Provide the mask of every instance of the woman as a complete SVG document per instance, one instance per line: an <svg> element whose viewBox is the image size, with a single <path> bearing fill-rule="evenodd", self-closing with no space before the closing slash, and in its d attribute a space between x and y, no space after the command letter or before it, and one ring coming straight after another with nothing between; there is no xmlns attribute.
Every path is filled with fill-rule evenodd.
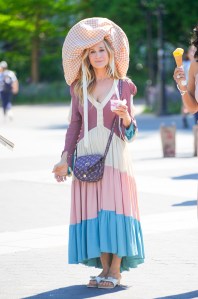
<svg viewBox="0 0 198 299"><path fill-rule="evenodd" d="M188 76L189 70L191 63L191 61L194 61L194 56L195 50L194 46L190 46L187 51L188 52L184 53L183 62L183 67L186 79L187 83L188 81ZM185 106L183 104L181 110L182 114L182 118L183 126L184 128L188 128L189 126L187 118L187 116L189 113Z"/></svg>
<svg viewBox="0 0 198 299"><path fill-rule="evenodd" d="M188 81L188 85L186 85L186 78L185 74L184 69L180 68L175 68L174 75L173 77L177 84L177 86L181 94L183 102L186 107L190 113L194 113L198 112L198 25L197 25L194 30L194 37L192 43L196 50L195 49L194 59L191 63L189 71Z"/></svg>
<svg viewBox="0 0 198 299"><path fill-rule="evenodd" d="M120 119L116 126L111 143L105 162L104 174L101 180L97 182L82 182L73 175L72 188L71 211L69 237L69 263L73 264L82 263L88 266L102 268L102 272L97 276L90 279L87 287L112 288L120 284L121 272L135 267L144 261L144 249L137 202L136 185L130 163L127 142L133 139L136 129L135 121L132 115L132 108L131 101L136 92L136 87L130 79L126 78L129 61L129 53L128 40L121 28L111 21L105 18L91 18L80 21L69 31L63 46L63 64L66 82L71 86L70 90L72 99L71 121L66 134L65 145L60 162L54 166L55 179L59 182L65 181L68 167L72 167L73 154L77 143L78 156L90 154L104 154L110 132L116 114ZM126 99L112 113L111 106L111 100ZM121 90L119 88L121 81Z"/></svg>

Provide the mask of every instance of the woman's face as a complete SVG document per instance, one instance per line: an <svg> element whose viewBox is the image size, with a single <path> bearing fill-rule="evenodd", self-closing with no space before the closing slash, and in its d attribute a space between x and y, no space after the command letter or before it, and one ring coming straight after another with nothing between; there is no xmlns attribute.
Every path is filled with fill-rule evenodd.
<svg viewBox="0 0 198 299"><path fill-rule="evenodd" d="M104 42L103 41L98 43L89 49L89 53L88 55L90 63L94 69L100 69L105 68L109 61L108 53L105 46Z"/></svg>

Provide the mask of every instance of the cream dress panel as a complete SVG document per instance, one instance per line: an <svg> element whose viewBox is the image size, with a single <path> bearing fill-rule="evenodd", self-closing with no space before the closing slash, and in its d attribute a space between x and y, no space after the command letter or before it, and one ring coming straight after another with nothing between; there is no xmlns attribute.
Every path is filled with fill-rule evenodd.
<svg viewBox="0 0 198 299"><path fill-rule="evenodd" d="M99 103L94 99L92 97L92 102L95 107L97 111L97 126L89 131L89 144L88 148L84 148L84 140L83 138L79 141L77 149L78 156L81 156L91 154L99 154L103 155L105 151L109 136L111 130L104 126L103 115L103 109L109 100L112 98L113 94L117 94L117 90L115 90L116 84L113 84L112 88L106 97L102 102L103 103ZM114 133L105 162L105 166L110 166L121 171L122 172L126 172L128 175L133 176L133 173L131 161L131 154L129 154L128 143L124 141L119 137ZM115 83L118 83L116 79Z"/></svg>

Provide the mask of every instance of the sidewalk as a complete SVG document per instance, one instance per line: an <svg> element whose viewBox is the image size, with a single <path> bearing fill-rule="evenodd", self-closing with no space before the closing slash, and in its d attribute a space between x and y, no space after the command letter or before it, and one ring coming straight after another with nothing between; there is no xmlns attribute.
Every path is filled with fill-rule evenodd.
<svg viewBox="0 0 198 299"><path fill-rule="evenodd" d="M183 299L198 298L198 287L197 280L198 258L197 251L198 245L197 222L197 182L198 176L197 157L193 157L193 137L191 129L183 130L181 116L156 117L152 115L145 115L139 114L142 110L142 106L138 107L137 119L139 127L139 133L137 139L129 145L133 158L139 196L139 202L145 245L146 259L144 264L127 273L123 272L122 286L111 291L94 289L87 289L85 285L90 275L98 274L98 269L89 268L79 265L67 265L67 246L69 218L71 178L65 184L57 184L53 178L51 171L54 164L58 161L63 146L67 119L68 107L47 105L45 106L22 106L14 107L14 121L5 123L0 118L0 134L6 137L16 144L13 153L0 145L0 282L0 299L20 299L25 298L42 299L46 298L61 299L80 299L91 298L114 299ZM169 124L174 122L177 126L176 145L176 158L163 158L159 128L162 123ZM192 115L188 122L193 125Z"/></svg>

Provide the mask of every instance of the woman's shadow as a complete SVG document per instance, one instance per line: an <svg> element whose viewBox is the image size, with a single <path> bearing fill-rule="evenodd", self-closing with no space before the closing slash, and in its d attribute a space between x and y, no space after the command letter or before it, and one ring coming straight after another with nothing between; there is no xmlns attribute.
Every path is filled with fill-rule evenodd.
<svg viewBox="0 0 198 299"><path fill-rule="evenodd" d="M92 288L88 288L84 285L75 285L63 288L62 288L31 296L22 298L23 299L45 299L49 298L58 299L83 299L95 297L100 296L107 294L111 294L123 291L125 291L130 288L127 286L122 285L118 286L113 289L104 289Z"/></svg>

